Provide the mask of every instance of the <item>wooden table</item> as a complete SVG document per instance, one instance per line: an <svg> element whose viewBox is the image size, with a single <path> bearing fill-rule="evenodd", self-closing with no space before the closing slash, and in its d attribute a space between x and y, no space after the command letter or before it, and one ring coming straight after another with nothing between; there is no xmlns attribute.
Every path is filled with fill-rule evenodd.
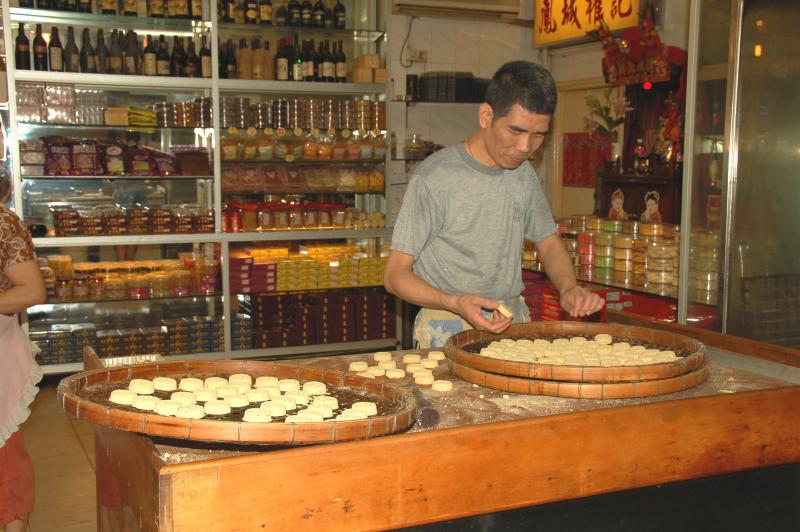
<svg viewBox="0 0 800 532"><path fill-rule="evenodd" d="M159 440L131 433L100 429L97 438L99 452L106 455L128 514L141 530L220 531L249 530L355 530L396 528L707 476L800 461L800 353L675 325L676 331L700 338L709 348L712 371L709 381L693 390L651 399L594 401L503 394L459 381L448 395L420 389L418 422L409 432L365 441L295 448L229 447ZM364 355L303 359L298 362L340 369ZM440 366L436 378L446 378L446 368Z"/></svg>

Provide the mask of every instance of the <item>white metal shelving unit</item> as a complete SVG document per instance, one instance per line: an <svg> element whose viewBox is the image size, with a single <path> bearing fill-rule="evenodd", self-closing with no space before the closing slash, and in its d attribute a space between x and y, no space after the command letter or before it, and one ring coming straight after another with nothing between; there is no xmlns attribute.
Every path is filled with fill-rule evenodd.
<svg viewBox="0 0 800 532"><path fill-rule="evenodd" d="M122 91L133 94L200 94L212 97L213 115L213 134L211 138L214 176L139 177L89 176L20 176L18 127L11 127L8 140L14 168L14 207L19 214L23 212L22 182L40 179L140 179L213 180L213 209L215 213L215 232L198 234L35 238L34 243L37 248L75 248L92 246L196 244L216 244L220 246L222 289L221 297L225 324L225 352L169 356L176 359L219 357L242 358L390 348L399 344L399 338L309 346L231 351L231 295L229 279L229 244L249 242L378 238L390 238L392 229L277 231L249 233L221 233L222 205L220 136L220 95L245 94L371 96L386 100L387 86L383 84L260 81L219 79L219 43L221 35L242 36L255 33L274 38L292 32L305 33L305 28L263 28L218 23L216 2L204 2L206 17L204 21L115 16L12 7L9 0L1 0L5 46L9 59L7 63L9 95L8 111L11 125L17 126L15 87L17 81L73 84L80 87ZM205 79L16 70L13 59L14 39L13 27L20 22L35 24L133 30L140 34L157 34L186 36L206 34L212 54L212 77ZM387 0L354 0L357 12L352 17L355 29L346 31L308 28L312 36L349 40L362 51L379 51L377 46L387 38L385 32L377 29L378 11L389 13ZM65 134L89 130L109 129L149 132L174 130L179 128L151 128L87 125L19 124L23 128L36 127L60 130ZM45 373L64 373L82 370L82 363L43 366ZM359 204L384 209L385 203L380 194L363 193Z"/></svg>

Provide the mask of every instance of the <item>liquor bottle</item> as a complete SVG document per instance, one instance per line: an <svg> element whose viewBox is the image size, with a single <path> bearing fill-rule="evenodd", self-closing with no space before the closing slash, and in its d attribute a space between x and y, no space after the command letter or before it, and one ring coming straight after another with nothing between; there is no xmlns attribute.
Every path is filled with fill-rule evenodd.
<svg viewBox="0 0 800 532"><path fill-rule="evenodd" d="M92 47L89 30L88 28L84 28L82 34L82 44L80 54L80 71L84 73L97 73L97 67L95 49Z"/></svg>
<svg viewBox="0 0 800 532"><path fill-rule="evenodd" d="M638 138L634 150L634 170L637 175L648 175L650 172L650 161L645 144L642 138Z"/></svg>
<svg viewBox="0 0 800 532"><path fill-rule="evenodd" d="M285 4L281 3L278 7L274 9L275 17L275 22L274 20L276 26L287 26L289 19L288 10Z"/></svg>
<svg viewBox="0 0 800 532"><path fill-rule="evenodd" d="M196 52L194 41L190 38L188 38L188 45L185 58L185 73L186 77L195 78L201 75L201 69L200 60Z"/></svg>
<svg viewBox="0 0 800 532"><path fill-rule="evenodd" d="M333 11L331 7L326 5L325 10L323 17L323 27L328 29L333 28Z"/></svg>
<svg viewBox="0 0 800 532"><path fill-rule="evenodd" d="M317 0L317 1L313 8L312 15L312 25L315 27L324 27L324 20L325 16L326 8L322 0Z"/></svg>
<svg viewBox="0 0 800 532"><path fill-rule="evenodd" d="M270 80L274 80L275 78L273 56L270 50L270 43L267 39L264 42L263 71L263 79Z"/></svg>
<svg viewBox="0 0 800 532"><path fill-rule="evenodd" d="M301 9L300 4L298 0L290 0L287 11L288 11L288 26L300 26L302 21Z"/></svg>
<svg viewBox="0 0 800 532"><path fill-rule="evenodd" d="M258 4L258 0L244 0L244 20L245 24L258 24L259 9Z"/></svg>
<svg viewBox="0 0 800 532"><path fill-rule="evenodd" d="M80 12L87 13L91 13L92 11L92 0L78 0L78 11Z"/></svg>
<svg viewBox="0 0 800 532"><path fill-rule="evenodd" d="M333 10L334 18L334 27L337 29L345 29L346 25L346 11L345 6L338 0Z"/></svg>
<svg viewBox="0 0 800 532"><path fill-rule="evenodd" d="M99 28L97 36L97 43L95 51L96 55L97 71L99 73L108 73L108 69L109 51L104 41L103 29Z"/></svg>
<svg viewBox="0 0 800 532"><path fill-rule="evenodd" d="M247 44L247 38L241 38L240 40L239 47L236 54L237 74L237 79L251 79L252 75L252 53Z"/></svg>
<svg viewBox="0 0 800 532"><path fill-rule="evenodd" d="M260 0L259 7L259 23L263 25L272 25L273 7L272 0Z"/></svg>
<svg viewBox="0 0 800 532"><path fill-rule="evenodd" d="M304 81L304 72L302 55L299 37L296 33L293 48L294 54L292 64L291 80L296 81Z"/></svg>
<svg viewBox="0 0 800 532"><path fill-rule="evenodd" d="M143 64L142 73L146 76L157 76L157 60L158 50L155 45L152 35L147 35L147 43L144 49L143 56Z"/></svg>
<svg viewBox="0 0 800 532"><path fill-rule="evenodd" d="M141 64L137 39L134 31L129 29L125 37L125 42L123 68L123 74L136 75L141 73Z"/></svg>
<svg viewBox="0 0 800 532"><path fill-rule="evenodd" d="M65 3L64 10L72 12L76 12L78 9L78 0L66 0Z"/></svg>
<svg viewBox="0 0 800 532"><path fill-rule="evenodd" d="M119 38L117 30L113 30L109 37L110 43L108 58L108 74L122 74L123 67L122 62L122 49L119 43Z"/></svg>
<svg viewBox="0 0 800 532"><path fill-rule="evenodd" d="M47 44L43 37L41 24L36 24L36 33L33 42L33 65L35 70L40 71L48 71L47 56Z"/></svg>
<svg viewBox="0 0 800 532"><path fill-rule="evenodd" d="M235 0L224 0L224 7L223 22L234 23L236 16L236 4Z"/></svg>
<svg viewBox="0 0 800 532"><path fill-rule="evenodd" d="M341 39L338 42L338 52L335 56L335 70L336 82L346 82L348 70L347 65L347 58L343 50L343 45Z"/></svg>
<svg viewBox="0 0 800 532"><path fill-rule="evenodd" d="M290 72L288 55L286 53L286 44L284 39L281 39L277 48L275 56L275 79L279 81L285 81L289 80L289 72Z"/></svg>
<svg viewBox="0 0 800 532"><path fill-rule="evenodd" d="M33 0L19 0L18 5L23 8L33 8L34 4Z"/></svg>
<svg viewBox="0 0 800 532"><path fill-rule="evenodd" d="M50 8L53 10L57 10L62 11L66 9L66 0L51 0L51 3Z"/></svg>
<svg viewBox="0 0 800 532"><path fill-rule="evenodd" d="M321 52L322 58L320 61L320 65L321 72L319 76L320 81L329 82L334 82L336 78L334 57L329 48L329 41L326 40ZM322 42L320 46L322 47Z"/></svg>
<svg viewBox="0 0 800 532"><path fill-rule="evenodd" d="M123 16L137 16L137 4L136 0L123 0Z"/></svg>
<svg viewBox="0 0 800 532"><path fill-rule="evenodd" d="M264 76L264 51L261 47L259 38L255 38L251 40L251 62L250 79L259 80L267 79Z"/></svg>
<svg viewBox="0 0 800 532"><path fill-rule="evenodd" d="M157 76L170 76L170 56L166 39L164 35L159 35L159 44L156 61Z"/></svg>
<svg viewBox="0 0 800 532"><path fill-rule="evenodd" d="M149 0L148 3L149 4L148 9L150 17L159 18L164 18L165 16L164 0Z"/></svg>
<svg viewBox="0 0 800 532"><path fill-rule="evenodd" d="M308 27L312 26L313 22L313 9L310 0L303 0L303 1L300 7L301 11L301 25Z"/></svg>
<svg viewBox="0 0 800 532"><path fill-rule="evenodd" d="M183 46L183 39L176 36L174 36L172 54L170 58L170 75L174 77L185 77L185 52Z"/></svg>
<svg viewBox="0 0 800 532"><path fill-rule="evenodd" d="M68 26L68 31L67 42L64 49L64 56L65 72L80 72L80 54L74 36L74 31L72 26Z"/></svg>
<svg viewBox="0 0 800 532"><path fill-rule="evenodd" d="M224 41L219 43L218 58L218 77L221 79L227 79L227 45Z"/></svg>
<svg viewBox="0 0 800 532"><path fill-rule="evenodd" d="M308 81L310 82L315 81L315 66L316 64L314 50L314 45L313 41L308 42L304 41L302 48L302 65L303 81Z"/></svg>
<svg viewBox="0 0 800 532"><path fill-rule="evenodd" d="M190 16L190 9L189 0L168 0L168 6L171 6L173 11L172 18L188 19Z"/></svg>
<svg viewBox="0 0 800 532"><path fill-rule="evenodd" d="M199 54L200 58L200 73L201 77L206 78L212 78L212 55L210 50L207 45L207 40L206 35L203 35L202 40L202 44L201 49Z"/></svg>
<svg viewBox="0 0 800 532"><path fill-rule="evenodd" d="M227 67L227 79L236 79L238 71L237 67L236 54L236 48L231 38L227 40L227 59L226 63Z"/></svg>
<svg viewBox="0 0 800 532"><path fill-rule="evenodd" d="M116 0L101 0L100 3L101 9L101 13L105 15L117 15L117 4Z"/></svg>
<svg viewBox="0 0 800 532"><path fill-rule="evenodd" d="M190 0L189 7L190 5L190 11L189 18L196 20L202 20L203 12L203 5L202 0Z"/></svg>
<svg viewBox="0 0 800 532"><path fill-rule="evenodd" d="M28 38L25 34L25 28L23 23L19 23L18 30L18 36L16 37L15 52L15 67L19 70L31 70L31 65L30 42Z"/></svg>

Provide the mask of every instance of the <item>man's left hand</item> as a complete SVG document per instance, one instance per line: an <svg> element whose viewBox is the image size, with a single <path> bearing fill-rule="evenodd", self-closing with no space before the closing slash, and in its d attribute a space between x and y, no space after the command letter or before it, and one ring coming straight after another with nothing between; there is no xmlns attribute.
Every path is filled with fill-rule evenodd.
<svg viewBox="0 0 800 532"><path fill-rule="evenodd" d="M604 300L597 294L580 286L574 286L560 293L560 306L572 317L584 317L592 314L602 309L604 305Z"/></svg>

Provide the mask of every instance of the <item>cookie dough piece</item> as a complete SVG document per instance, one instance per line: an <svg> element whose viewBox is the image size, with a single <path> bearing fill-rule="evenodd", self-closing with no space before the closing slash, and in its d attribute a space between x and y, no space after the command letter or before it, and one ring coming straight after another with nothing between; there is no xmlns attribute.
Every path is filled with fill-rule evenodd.
<svg viewBox="0 0 800 532"><path fill-rule="evenodd" d="M180 405L176 413L176 417L188 419L202 419L205 415L204 407L199 405Z"/></svg>
<svg viewBox="0 0 800 532"><path fill-rule="evenodd" d="M388 361L392 360L392 356L390 352L377 352L373 354L373 359L378 362Z"/></svg>
<svg viewBox="0 0 800 532"><path fill-rule="evenodd" d="M217 399L206 402L204 409L205 414L212 415L225 415L231 413L231 406L229 402L225 400Z"/></svg>
<svg viewBox="0 0 800 532"><path fill-rule="evenodd" d="M309 403L309 394L300 390L295 391L287 392L285 396L294 400L297 405L305 405Z"/></svg>
<svg viewBox="0 0 800 532"><path fill-rule="evenodd" d="M425 359L421 361L421 363L425 369L432 369L438 367L439 364L437 360L429 359Z"/></svg>
<svg viewBox="0 0 800 532"><path fill-rule="evenodd" d="M238 395L240 393L238 388L236 386L228 385L218 387L215 389L218 398L223 399L234 395Z"/></svg>
<svg viewBox="0 0 800 532"><path fill-rule="evenodd" d="M278 404L271 401L262 403L260 408L268 412L271 417L278 417L285 416L287 411L284 405Z"/></svg>
<svg viewBox="0 0 800 532"><path fill-rule="evenodd" d="M356 374L359 376L360 376L373 379L375 378L375 375L374 374L369 372L370 371L363 371L365 372L360 372Z"/></svg>
<svg viewBox="0 0 800 532"><path fill-rule="evenodd" d="M281 392L278 386L276 385L274 386L269 386L261 388L256 388L258 389L262 389L268 392L269 399L274 399L280 397L281 397Z"/></svg>
<svg viewBox="0 0 800 532"><path fill-rule="evenodd" d="M252 385L253 381L251 376L248 374L237 373L239 374L233 374L228 377L228 381L230 385L236 386L241 384L246 385L249 389Z"/></svg>
<svg viewBox="0 0 800 532"><path fill-rule="evenodd" d="M208 377L204 380L204 388L211 390L215 390L222 386L228 386L229 384L228 380L224 378L216 376Z"/></svg>
<svg viewBox="0 0 800 532"><path fill-rule="evenodd" d="M335 421L353 421L366 419L366 417L363 413L359 412L351 411L346 411L341 413L335 417Z"/></svg>
<svg viewBox="0 0 800 532"><path fill-rule="evenodd" d="M440 392L446 392L452 390L453 385L451 381L443 380L435 380L432 384L432 390Z"/></svg>
<svg viewBox="0 0 800 532"><path fill-rule="evenodd" d="M273 376L260 376L256 378L254 386L256 388L264 388L273 386L278 387L279 379Z"/></svg>
<svg viewBox="0 0 800 532"><path fill-rule="evenodd" d="M246 391L245 395L250 403L260 403L269 400L270 396L268 390L265 388L257 389Z"/></svg>
<svg viewBox="0 0 800 532"><path fill-rule="evenodd" d="M324 419L333 417L333 409L320 405L312 405L299 413L309 414L316 413L320 415Z"/></svg>
<svg viewBox="0 0 800 532"><path fill-rule="evenodd" d="M250 401L248 399L246 395L240 394L236 394L226 397L225 399L230 405L230 406L234 408L243 407L249 405Z"/></svg>
<svg viewBox="0 0 800 532"><path fill-rule="evenodd" d="M137 394L131 390L125 389L112 390L109 399L109 401L116 404L125 405L132 405L133 401L137 396Z"/></svg>
<svg viewBox="0 0 800 532"><path fill-rule="evenodd" d="M185 391L192 392L196 390L204 388L204 381L198 378L187 377L181 379L179 385L179 389Z"/></svg>
<svg viewBox="0 0 800 532"><path fill-rule="evenodd" d="M129 384L128 389L138 395L146 395L154 393L154 384L150 380L144 379L133 379Z"/></svg>
<svg viewBox="0 0 800 532"><path fill-rule="evenodd" d="M506 318L511 318L513 317L513 313L507 306L502 303L499 303L497 309L500 314L501 314Z"/></svg>
<svg viewBox="0 0 800 532"><path fill-rule="evenodd" d="M427 358L431 360L440 361L445 360L446 357L444 352L442 351L430 351L427 356Z"/></svg>
<svg viewBox="0 0 800 532"><path fill-rule="evenodd" d="M422 369L423 370L418 370L413 372L412 375L415 379L419 376L433 376L433 374L430 370Z"/></svg>
<svg viewBox="0 0 800 532"><path fill-rule="evenodd" d="M177 412L179 407L181 406L178 402L170 400L162 400L157 402L155 406L155 410L156 414L166 416L175 416Z"/></svg>
<svg viewBox="0 0 800 532"><path fill-rule="evenodd" d="M587 338L580 336L574 336L576 337L571 337L569 340L571 344L578 344L576 345L584 344L588 341Z"/></svg>
<svg viewBox="0 0 800 532"><path fill-rule="evenodd" d="M243 417L243 422L248 422L267 423L272 421L271 417L269 414L269 412L260 408L250 408L245 411Z"/></svg>
<svg viewBox="0 0 800 532"><path fill-rule="evenodd" d="M405 354L402 359L403 364L415 364L420 363L422 357L418 354Z"/></svg>
<svg viewBox="0 0 800 532"><path fill-rule="evenodd" d="M277 404L282 406L288 411L297 409L297 404L296 400L292 397L288 396L281 396L283 397L276 398L272 400L272 404Z"/></svg>
<svg viewBox="0 0 800 532"><path fill-rule="evenodd" d="M296 391L300 390L300 382L296 379L280 379L278 384L280 391L285 392Z"/></svg>
<svg viewBox="0 0 800 532"><path fill-rule="evenodd" d="M386 377L390 379L397 379L405 377L406 373L404 370L395 368L396 369L387 369L386 372Z"/></svg>
<svg viewBox="0 0 800 532"><path fill-rule="evenodd" d="M193 392L183 391L176 391L171 394L170 400L174 401L183 406L189 405L193 405L197 402Z"/></svg>
<svg viewBox="0 0 800 532"><path fill-rule="evenodd" d="M303 384L302 391L311 396L316 395L321 395L325 394L326 390L326 386L324 383L317 381L308 381Z"/></svg>
<svg viewBox="0 0 800 532"><path fill-rule="evenodd" d="M176 379L169 377L153 377L153 383L154 389L160 391L173 391L177 390L177 383Z"/></svg>
<svg viewBox="0 0 800 532"><path fill-rule="evenodd" d="M431 375L418 373L414 375L415 384L420 385L432 385L434 381L434 378L432 374Z"/></svg>
<svg viewBox="0 0 800 532"><path fill-rule="evenodd" d="M312 402L312 406L316 406L318 405L327 407L333 409L337 409L339 406L338 401L336 397L324 395L314 397Z"/></svg>
<svg viewBox="0 0 800 532"><path fill-rule="evenodd" d="M373 366L366 369L367 373L369 373L374 377L382 376L385 375L386 369L378 366Z"/></svg>
<svg viewBox="0 0 800 532"><path fill-rule="evenodd" d="M203 389L194 391L195 398L197 402L206 402L217 399L217 395L216 390L208 389Z"/></svg>
<svg viewBox="0 0 800 532"><path fill-rule="evenodd" d="M367 416L372 415L377 415L377 404L373 402L365 401L361 401L359 402L354 402L351 407L352 411L353 410L364 412Z"/></svg>
<svg viewBox="0 0 800 532"><path fill-rule="evenodd" d="M389 361L382 361L378 362L378 367L385 369L385 370L394 369L396 368L396 362L392 360L387 360Z"/></svg>
<svg viewBox="0 0 800 532"><path fill-rule="evenodd" d="M405 369L407 372L412 374L420 370L425 370L425 367L420 363L413 363L408 365L407 365Z"/></svg>
<svg viewBox="0 0 800 532"><path fill-rule="evenodd" d="M360 372L366 371L368 367L368 363L364 361L354 361L349 364L349 371Z"/></svg>

